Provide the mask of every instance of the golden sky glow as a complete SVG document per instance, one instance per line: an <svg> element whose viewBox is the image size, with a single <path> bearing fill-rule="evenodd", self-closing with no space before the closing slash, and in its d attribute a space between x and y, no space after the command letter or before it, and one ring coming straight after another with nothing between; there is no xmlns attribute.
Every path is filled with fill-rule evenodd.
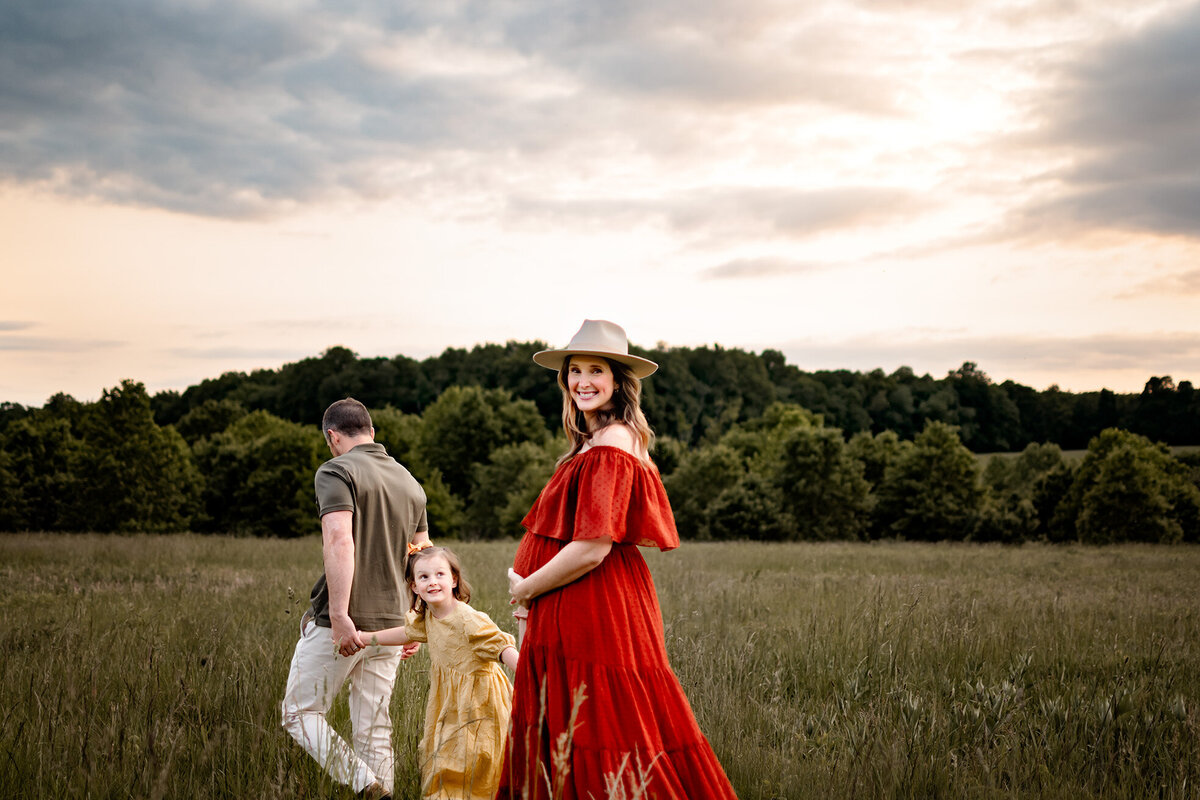
<svg viewBox="0 0 1200 800"><path fill-rule="evenodd" d="M931 2L707 2L471 4L390 4L355 13L316 4L137 0L120 5L18 2L0 36L0 399L38 406L59 390L87 400L127 377L160 391L231 371L276 366L341 344L365 355L429 356L454 345L536 339L562 345L585 317L614 319L636 343L781 349L801 369L913 369L939 376L971 359L997 381L1134 392L1152 375L1200 379L1200 5L1192 3Z"/></svg>

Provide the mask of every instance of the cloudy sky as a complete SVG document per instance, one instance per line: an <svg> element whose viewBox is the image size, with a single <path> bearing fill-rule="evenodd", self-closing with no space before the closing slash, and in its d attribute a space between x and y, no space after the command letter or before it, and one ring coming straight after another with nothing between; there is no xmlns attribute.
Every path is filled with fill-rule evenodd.
<svg viewBox="0 0 1200 800"><path fill-rule="evenodd" d="M226 371L279 366L340 343L363 355L434 355L449 346L536 339L563 345L585 317L617 320L637 344L781 349L801 369L913 369L940 377L969 359L994 378L1041 388L1139 390L1150 375L1200 380L1200 3L1171 0L816 0L609 0L389 2L368 0L0 0L0 399L36 406L60 390L88 400L127 377L156 390L184 387Z"/></svg>

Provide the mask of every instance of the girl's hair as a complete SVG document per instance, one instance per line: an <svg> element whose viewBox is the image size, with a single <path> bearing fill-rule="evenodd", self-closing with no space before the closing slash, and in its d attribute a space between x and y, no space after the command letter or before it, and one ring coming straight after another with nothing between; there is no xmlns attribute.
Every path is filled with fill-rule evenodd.
<svg viewBox="0 0 1200 800"><path fill-rule="evenodd" d="M424 616L426 609L426 604L413 590L415 579L416 565L420 562L435 556L441 556L447 561L456 584L452 594L458 600L465 603L469 603L471 596L471 587L462 574L461 565L456 553L445 547L432 546L421 550L408 557L405 569L405 579L409 586L412 596L410 609L420 615Z"/></svg>
<svg viewBox="0 0 1200 800"><path fill-rule="evenodd" d="M632 430L640 446L639 458L646 459L654 441L654 434L640 407L641 380L633 375L630 368L619 362L603 357L615 376L611 408L596 411L596 431L616 422L621 422ZM556 467L576 455L590 438L584 414L574 405L567 382L571 360L568 356L559 370L557 382L562 392L562 423L570 448L557 460Z"/></svg>

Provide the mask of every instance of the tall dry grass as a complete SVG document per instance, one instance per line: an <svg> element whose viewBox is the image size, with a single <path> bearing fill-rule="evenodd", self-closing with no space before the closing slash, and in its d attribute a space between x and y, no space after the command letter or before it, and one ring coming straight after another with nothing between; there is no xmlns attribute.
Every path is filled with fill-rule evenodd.
<svg viewBox="0 0 1200 800"><path fill-rule="evenodd" d="M1196 725L1200 693L1200 548L1144 546L1107 548L884 544L687 544L671 554L647 553L663 605L670 655L702 726L742 798L1184 798L1200 796L1200 736ZM320 564L320 540L277 541L186 535L140 537L12 535L0 537L0 597L9 615L0 634L0 786L12 797L335 797L341 794L279 727L279 705L301 611ZM398 799L420 794L416 752L428 678L426 657L421 654L402 666L394 698ZM514 543L456 543L476 592L476 604L510 630L504 574ZM334 723L346 729L345 703L334 708Z"/></svg>

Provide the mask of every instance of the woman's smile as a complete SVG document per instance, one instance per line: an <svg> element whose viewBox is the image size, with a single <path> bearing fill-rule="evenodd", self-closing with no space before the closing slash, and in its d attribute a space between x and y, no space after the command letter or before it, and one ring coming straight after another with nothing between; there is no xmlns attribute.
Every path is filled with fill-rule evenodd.
<svg viewBox="0 0 1200 800"><path fill-rule="evenodd" d="M567 378L568 388L572 399L578 409L585 414L606 408L611 404L615 383L612 369L604 359L585 356L573 356L570 361Z"/></svg>

